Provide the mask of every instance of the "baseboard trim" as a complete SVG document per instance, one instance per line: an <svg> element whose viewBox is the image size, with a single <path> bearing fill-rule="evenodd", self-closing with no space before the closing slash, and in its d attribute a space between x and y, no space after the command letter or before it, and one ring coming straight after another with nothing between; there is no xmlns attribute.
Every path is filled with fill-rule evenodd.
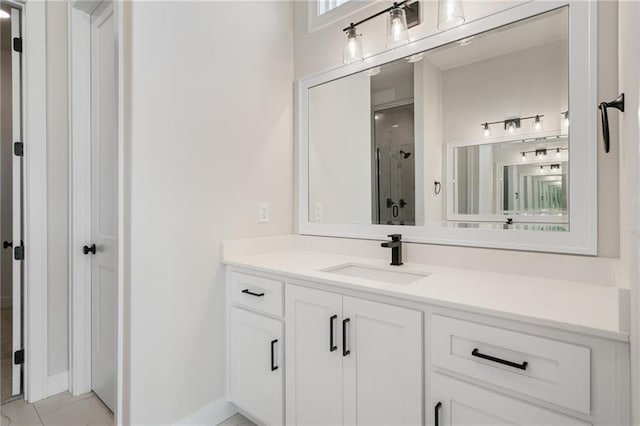
<svg viewBox="0 0 640 426"><path fill-rule="evenodd" d="M54 375L47 378L47 388L46 397L48 397L69 390L69 383L68 378L69 376L68 371L65 371Z"/></svg>
<svg viewBox="0 0 640 426"><path fill-rule="evenodd" d="M230 402L226 399L222 398L207 405L176 423L176 426L184 426L217 425L230 417L238 413L237 408Z"/></svg>

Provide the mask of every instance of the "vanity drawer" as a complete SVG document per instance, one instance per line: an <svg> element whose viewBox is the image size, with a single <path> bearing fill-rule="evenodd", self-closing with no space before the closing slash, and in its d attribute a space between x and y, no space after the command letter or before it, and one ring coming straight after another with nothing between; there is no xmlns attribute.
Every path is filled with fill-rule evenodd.
<svg viewBox="0 0 640 426"><path fill-rule="evenodd" d="M480 380L590 415L590 349L580 346L480 324L437 315L431 317L431 358L434 365Z"/></svg>
<svg viewBox="0 0 640 426"><path fill-rule="evenodd" d="M234 304L243 306L274 316L282 317L283 311L283 283L280 281L256 276L238 272L231 272L230 277L230 283L231 299Z"/></svg>

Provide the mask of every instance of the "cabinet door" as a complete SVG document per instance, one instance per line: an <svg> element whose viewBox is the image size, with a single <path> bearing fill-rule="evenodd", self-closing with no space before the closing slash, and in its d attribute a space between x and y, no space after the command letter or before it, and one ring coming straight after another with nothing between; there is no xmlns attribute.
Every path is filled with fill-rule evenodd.
<svg viewBox="0 0 640 426"><path fill-rule="evenodd" d="M286 417L288 425L342 425L342 361L340 324L342 307L342 296L331 293L296 286L288 285L285 292L285 320L287 370L286 375Z"/></svg>
<svg viewBox="0 0 640 426"><path fill-rule="evenodd" d="M283 385L282 326L281 322L233 306L230 317L230 394L232 402L265 424L270 425L283 425Z"/></svg>
<svg viewBox="0 0 640 426"><path fill-rule="evenodd" d="M421 425L423 408L422 385L423 370L422 313L414 310L348 297L343 297L343 313L345 324L347 354L343 357L344 379L344 424L351 425Z"/></svg>
<svg viewBox="0 0 640 426"><path fill-rule="evenodd" d="M527 402L510 397L455 379L436 373L431 373L431 407L428 407L431 424L435 426L444 426L519 425L527 426L542 425L590 425L588 423L536 406Z"/></svg>

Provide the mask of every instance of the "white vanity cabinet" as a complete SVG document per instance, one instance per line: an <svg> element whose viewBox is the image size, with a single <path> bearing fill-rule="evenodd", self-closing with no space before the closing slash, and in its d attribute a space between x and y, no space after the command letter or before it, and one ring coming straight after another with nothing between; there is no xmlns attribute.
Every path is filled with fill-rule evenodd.
<svg viewBox="0 0 640 426"><path fill-rule="evenodd" d="M282 282L248 274L234 272L229 275L229 288L231 304L229 308L229 377L228 390L230 399L238 407L263 424L276 426L284 424L284 376L283 325L281 320L270 316L281 316L282 308Z"/></svg>
<svg viewBox="0 0 640 426"><path fill-rule="evenodd" d="M288 284L285 291L286 343L286 399L287 425L323 424L328 425L367 425L376 424L415 425L422 424L422 313L418 311Z"/></svg>
<svg viewBox="0 0 640 426"><path fill-rule="evenodd" d="M433 426L508 425L536 426L545 425L589 425L589 423L542 408L524 401L520 400L434 372L431 376L430 384L432 389L431 406L433 412Z"/></svg>

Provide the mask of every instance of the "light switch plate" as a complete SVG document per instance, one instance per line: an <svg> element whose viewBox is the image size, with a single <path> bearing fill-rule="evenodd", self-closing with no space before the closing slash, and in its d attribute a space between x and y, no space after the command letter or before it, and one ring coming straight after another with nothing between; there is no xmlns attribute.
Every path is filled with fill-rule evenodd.
<svg viewBox="0 0 640 426"><path fill-rule="evenodd" d="M270 216L270 214L269 203L263 202L259 204L259 218L258 218L260 223L265 223L269 222Z"/></svg>

